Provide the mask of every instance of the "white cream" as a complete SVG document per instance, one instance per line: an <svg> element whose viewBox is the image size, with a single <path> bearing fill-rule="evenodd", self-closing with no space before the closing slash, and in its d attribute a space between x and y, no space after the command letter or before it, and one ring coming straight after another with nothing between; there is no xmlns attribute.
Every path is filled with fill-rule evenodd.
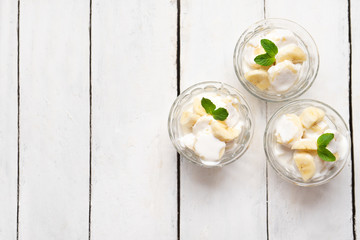
<svg viewBox="0 0 360 240"><path fill-rule="evenodd" d="M235 99L234 100L226 104L224 107L228 111L229 115L225 121L225 122L229 127L238 128L239 122L241 125L241 116L238 109L235 107L239 100Z"/></svg>
<svg viewBox="0 0 360 240"><path fill-rule="evenodd" d="M179 138L180 145L193 151L204 161L215 162L220 160L225 151L230 149L235 145L233 141L226 142L219 139L212 128L211 123L216 120L210 114L206 114L199 117L194 124L191 129L183 129L183 136ZM227 109L229 115L223 123L226 128L232 128L236 129L240 132L243 124L240 111L238 107L239 101L238 99L231 96L226 96L213 93L205 93L195 97L201 99L204 97L210 99L215 104L217 109L221 107ZM193 100L183 111L188 111L194 113Z"/></svg>
<svg viewBox="0 0 360 240"><path fill-rule="evenodd" d="M215 137L214 136L211 132L201 132L197 134L196 138L196 142L194 146L194 149L197 155L199 155L203 160L210 161L216 161L220 159L225 149L226 144Z"/></svg>
<svg viewBox="0 0 360 240"><path fill-rule="evenodd" d="M284 115L279 118L276 128L275 133L278 142L283 144L287 146L291 146L290 142L291 143L292 143L301 138L302 134L302 130L300 125L299 127L299 123L296 123L291 117L291 115Z"/></svg>
<svg viewBox="0 0 360 240"><path fill-rule="evenodd" d="M211 127L210 124L212 123L210 122L214 120L212 116L208 115L206 115L201 117L200 117L195 124L192 129L193 133L194 134L196 135L202 132L212 133L211 132Z"/></svg>
<svg viewBox="0 0 360 240"><path fill-rule="evenodd" d="M271 87L277 92L282 92L286 91L296 82L298 78L298 74L300 67L298 64L294 64L290 61L286 60L284 61L279 63L269 68L268 70L270 81Z"/></svg>
<svg viewBox="0 0 360 240"><path fill-rule="evenodd" d="M292 159L293 155L292 151L289 151L289 148L280 144L276 144L274 148L274 153L276 157L277 155L277 159L281 165L285 167L287 170L291 170L294 166L293 161Z"/></svg>
<svg viewBox="0 0 360 240"><path fill-rule="evenodd" d="M290 44L298 44L298 41L293 33L287 30L283 29L275 29L266 35L266 38L274 42L276 46L280 49L280 48Z"/></svg>
<svg viewBox="0 0 360 240"><path fill-rule="evenodd" d="M194 134L192 133L188 133L190 134L187 134L183 136L179 139L179 141L182 147L186 147L190 149L194 149L194 146L196 138Z"/></svg>
<svg viewBox="0 0 360 240"><path fill-rule="evenodd" d="M268 72L269 74L270 87L266 90L272 92L281 93L287 91L295 84L299 77L303 63L299 63L295 64L289 60L281 61L270 67L266 67L258 65L254 62L254 58L259 55L265 53L265 52L260 43L261 39L268 39L274 42L278 48L278 52L281 52L284 47L291 46L295 45L301 48L298 40L296 36L290 31L283 29L275 29L265 34L261 34L255 37L248 42L244 49L244 66L243 64L244 72L246 73L254 70L261 69ZM259 86L259 89L264 89Z"/></svg>

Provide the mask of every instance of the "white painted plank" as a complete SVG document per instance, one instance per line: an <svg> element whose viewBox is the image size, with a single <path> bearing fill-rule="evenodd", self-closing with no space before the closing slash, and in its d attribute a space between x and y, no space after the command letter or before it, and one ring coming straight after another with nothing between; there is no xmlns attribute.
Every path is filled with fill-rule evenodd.
<svg viewBox="0 0 360 240"><path fill-rule="evenodd" d="M359 70L360 62L360 27L359 23L360 21L360 17L358 13L360 10L360 1L351 1L351 18L352 48L352 111L353 133L353 150L354 154L353 159L354 163L355 193L355 199L356 213L355 220L356 232L358 239L360 236L360 179L359 175L360 171L360 123L360 82L359 83L360 76L360 68Z"/></svg>
<svg viewBox="0 0 360 240"><path fill-rule="evenodd" d="M119 239L176 239L177 227L177 185L176 152L169 139L167 129L167 118L170 107L176 96L176 1L107 1L93 0L92 35L93 123L93 139L92 212L91 235L93 240Z"/></svg>
<svg viewBox="0 0 360 240"><path fill-rule="evenodd" d="M351 183L351 165L350 160L343 171L332 181L326 185L310 188L302 188L286 182L276 175L269 165L269 235L270 239L352 239L352 206ZM307 29L314 38L319 48L320 60L320 68L318 76L314 84L308 92L301 97L316 99L327 103L340 112L345 120L349 120L349 103L348 94L349 72L349 55L347 1L316 1L308 0L298 1L276 0L266 0L266 7L267 17L276 17L287 18L298 23ZM269 103L270 114L275 109Z"/></svg>
<svg viewBox="0 0 360 240"><path fill-rule="evenodd" d="M0 80L0 150L1 154L0 161L0 188L1 192L0 197L0 239L6 239L11 240L16 239L17 209L17 120L17 33L17 1L6 0L0 2Z"/></svg>
<svg viewBox="0 0 360 240"><path fill-rule="evenodd" d="M21 1L20 12L20 100L20 214L19 239L35 239L39 240L58 239L88 239L89 165L89 36L88 32L89 16L89 1L48 1Z"/></svg>
<svg viewBox="0 0 360 240"><path fill-rule="evenodd" d="M262 148L262 138L265 125L265 103L246 93L245 89L240 86L235 74L233 64L233 53L236 43L242 32L253 23L263 18L263 0L253 1L249 0L241 1L199 1L181 0L181 89L185 90L189 86L202 81L221 81L229 84L239 89L247 98L253 110L256 123L255 132L251 147L240 160L220 169L207 169L196 166L182 158L181 165L181 239L266 239L266 190L265 157Z"/></svg>

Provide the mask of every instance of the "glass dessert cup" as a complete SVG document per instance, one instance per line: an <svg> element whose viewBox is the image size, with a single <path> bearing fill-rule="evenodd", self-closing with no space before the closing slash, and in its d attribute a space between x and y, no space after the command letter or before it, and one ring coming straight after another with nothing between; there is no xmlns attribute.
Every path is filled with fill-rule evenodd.
<svg viewBox="0 0 360 240"><path fill-rule="evenodd" d="M252 114L249 106L244 98L238 90L227 84L219 82L201 82L190 87L181 93L174 102L170 110L168 121L168 129L170 138L173 144L181 156L182 156L194 163L204 167L215 167L213 166L221 167L233 162L241 157L247 151L253 135L254 125ZM238 100L238 110L242 122L240 134L232 142L230 147L227 146L223 155L218 161L207 161L200 157L191 149L181 144L180 138L184 136L184 132L180 123L181 116L188 106L193 102L194 98L202 94L206 94L209 93L214 93L218 95L231 97Z"/></svg>
<svg viewBox="0 0 360 240"><path fill-rule="evenodd" d="M319 101L305 99L307 100L295 100L283 106L274 113L268 122L265 130L264 139L264 149L268 161L277 174L283 178L299 186L317 186L328 182L341 172L344 167L349 157L350 149L350 134L347 125L341 116L333 108L326 104ZM334 162L326 162L326 164L332 164L326 167L326 172L305 182L295 167L289 166L285 166L280 163L280 159L276 156L274 151L277 144L275 133L276 125L277 121L285 114L300 114L306 107L315 107L324 111L325 115L324 119L328 124L330 128L335 130L343 136L347 144L343 155Z"/></svg>
<svg viewBox="0 0 360 240"><path fill-rule="evenodd" d="M301 95L308 90L314 81L317 75L319 66L319 56L317 47L311 35L302 27L296 23L285 19L264 19L252 25L242 34L237 43L234 52L233 61L236 74L240 82L246 90L255 96L263 100L273 102L279 102L293 99ZM304 51L307 57L306 61L304 61L298 74L298 78L292 86L287 90L283 92L276 92L268 90L262 90L250 82L244 77L247 70L245 58L246 47L250 41L255 39L274 30L279 30L288 30L294 35L299 45Z"/></svg>

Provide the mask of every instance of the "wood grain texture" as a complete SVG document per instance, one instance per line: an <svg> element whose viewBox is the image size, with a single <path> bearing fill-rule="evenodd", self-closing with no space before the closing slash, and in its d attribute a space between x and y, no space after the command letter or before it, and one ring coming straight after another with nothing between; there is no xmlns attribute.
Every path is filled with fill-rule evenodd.
<svg viewBox="0 0 360 240"><path fill-rule="evenodd" d="M281 17L296 21L312 34L319 48L321 62L319 74L313 86L300 98L311 98L326 102L338 110L345 120L349 120L349 97L352 101L355 195L357 236L360 237L360 163L360 111L360 67L360 2L351 0L352 34L352 96L349 96L349 78L348 8L347 1L304 0L300 1L274 0L227 0L203 1L181 0L180 31L180 91L201 81L222 81L236 87L244 94L253 110L256 128L251 146L241 159L220 169L207 169L196 166L182 159L178 170L176 153L167 134L168 112L177 92L176 66L177 40L177 0L161 1L110 1L92 0L92 55L90 55L89 16L91 12L89 0L72 1L20 0L20 151L19 240L68 240L89 239L89 233L92 240L123 239L177 239L177 170L180 171L180 239L250 239L291 240L304 239L353 240L352 170L350 160L339 176L326 185L312 188L296 187L280 178L268 166L268 180L262 140L267 118L282 104L266 104L247 93L238 82L233 67L233 50L240 35L251 24L263 18L264 5L268 17ZM18 109L17 88L17 1L3 0L0 5L0 151L0 240L15 240L17 232ZM89 184L90 176L92 181L90 203L89 207ZM90 120L92 120L92 147L90 143ZM92 64L92 78L90 86L90 59ZM90 160L90 147L92 151L92 164ZM93 175L89 176L91 163Z"/></svg>
<svg viewBox="0 0 360 240"><path fill-rule="evenodd" d="M360 21L360 17L358 13L360 10L360 1L351 1L351 25L352 47L352 106L353 140L353 149L354 157L353 155L354 167L354 179L355 181L354 190L356 214L355 218L356 234L358 239L360 236L360 179L359 175L360 171L360 112L360 81L359 83L360 75L360 68L359 70L360 62L360 27L359 23Z"/></svg>
<svg viewBox="0 0 360 240"><path fill-rule="evenodd" d="M269 168L269 231L270 239L280 240L285 239L353 239L352 219L351 164L350 160L341 173L331 182L321 186L308 188L299 187L286 182L276 175L273 170ZM347 1L318 1L306 0L302 1L266 0L266 6L267 18L276 17L287 18L298 23L310 32L318 46L320 57L320 68L318 76L313 85L301 98L308 98L320 100L334 107L343 117L347 122L349 118L349 57ZM276 107L269 104L269 117Z"/></svg>
<svg viewBox="0 0 360 240"><path fill-rule="evenodd" d="M20 137L20 198L19 239L35 239L40 240L57 239L62 240L88 239L89 165L89 39L88 31L89 15L89 2L84 0L80 1L44 1L21 1L20 10Z"/></svg>
<svg viewBox="0 0 360 240"><path fill-rule="evenodd" d="M266 181L265 166L266 162L262 146L262 138L265 125L265 103L248 94L241 86L235 75L233 64L233 52L237 41L243 31L253 23L263 18L263 1L197 1L181 0L181 91L194 84L203 81L219 81L227 83L237 88L244 94L251 106L254 113L255 123L255 134L251 146L242 158L235 162L220 169L209 169L198 167L183 158L181 162L181 209L180 214L181 239L266 239Z"/></svg>
<svg viewBox="0 0 360 240"><path fill-rule="evenodd" d="M0 239L5 239L12 240L16 239L17 217L17 145L17 94L17 18L18 10L16 1L0 1L0 79L0 147L1 154L0 161L0 224Z"/></svg>
<svg viewBox="0 0 360 240"><path fill-rule="evenodd" d="M167 129L167 118L170 107L176 96L176 1L104 1L94 0L92 10L92 44L93 128L92 202L91 231L91 239L97 240L116 239L120 237L124 239L176 239L177 231L177 201L176 152L169 139Z"/></svg>

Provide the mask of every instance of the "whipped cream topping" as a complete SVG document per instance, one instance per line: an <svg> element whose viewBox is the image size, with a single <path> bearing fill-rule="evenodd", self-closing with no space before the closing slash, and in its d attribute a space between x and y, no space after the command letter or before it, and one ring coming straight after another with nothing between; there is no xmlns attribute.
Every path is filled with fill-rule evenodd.
<svg viewBox="0 0 360 240"><path fill-rule="evenodd" d="M185 106L180 123L183 135L178 139L182 147L190 149L204 161L211 162L218 162L226 151L231 149L236 145L234 141L239 135L241 131L243 123L241 114L238 106L239 101L236 97L222 95L214 93L203 93L193 98L187 106ZM201 104L201 100L203 97L211 100L216 106L216 108L225 108L229 114L225 121L219 121L214 119L212 115L207 114Z"/></svg>

